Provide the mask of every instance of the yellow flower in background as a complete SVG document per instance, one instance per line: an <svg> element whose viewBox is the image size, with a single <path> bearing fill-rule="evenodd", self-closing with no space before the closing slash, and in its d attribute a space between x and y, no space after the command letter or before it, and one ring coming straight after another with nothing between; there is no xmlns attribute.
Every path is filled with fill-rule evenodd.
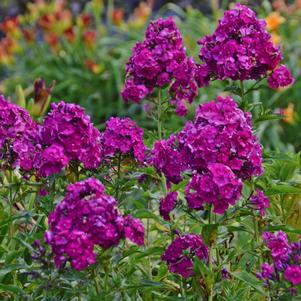
<svg viewBox="0 0 301 301"><path fill-rule="evenodd" d="M143 27L148 20L152 12L153 3L154 2L150 0L146 2L140 2L138 7L134 9L134 11L131 17L130 16L129 24L131 27L138 28Z"/></svg>
<svg viewBox="0 0 301 301"><path fill-rule="evenodd" d="M283 121L290 124L293 124L295 120L294 119L294 105L293 103L289 103L287 108L283 109Z"/></svg>
<svg viewBox="0 0 301 301"><path fill-rule="evenodd" d="M281 42L281 36L277 33L276 32L272 32L271 35L271 40L273 44L279 45Z"/></svg>
<svg viewBox="0 0 301 301"><path fill-rule="evenodd" d="M278 29L281 24L285 22L285 18L280 15L279 12L271 12L265 19L265 20L267 24L267 29L271 31L274 31Z"/></svg>
<svg viewBox="0 0 301 301"><path fill-rule="evenodd" d="M88 70L95 74L99 74L101 73L103 69L101 65L99 65L94 61L91 59L86 59L85 61L85 65Z"/></svg>

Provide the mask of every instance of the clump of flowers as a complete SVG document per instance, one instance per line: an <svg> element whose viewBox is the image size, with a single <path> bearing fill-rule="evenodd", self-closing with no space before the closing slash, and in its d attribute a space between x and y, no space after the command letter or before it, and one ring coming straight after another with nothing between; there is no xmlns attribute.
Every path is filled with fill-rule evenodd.
<svg viewBox="0 0 301 301"><path fill-rule="evenodd" d="M217 100L200 105L193 122L187 122L182 131L169 139L156 142L152 151L152 164L158 171L163 173L168 181L177 184L182 180L184 171L190 171L193 175L186 188L186 198L191 209L202 209L204 203L210 203L214 205L214 212L222 214L228 208L230 204L234 204L239 199L243 180L249 179L253 176L259 176L262 172L262 151L257 139L252 132L250 113L245 113L239 109L234 100L229 97L223 98L218 96Z"/></svg>
<svg viewBox="0 0 301 301"><path fill-rule="evenodd" d="M161 198L159 211L161 216L166 220L170 220L170 218L169 213L175 208L177 201L178 197L178 193L175 191L172 192L168 192L164 199L162 199Z"/></svg>
<svg viewBox="0 0 301 301"><path fill-rule="evenodd" d="M0 158L5 160L11 167L20 167L25 170L29 170L32 169L35 155L35 149L33 144L36 138L36 134L37 124L32 119L26 110L6 100L4 96L0 95Z"/></svg>
<svg viewBox="0 0 301 301"><path fill-rule="evenodd" d="M177 138L176 136L172 136L166 140L160 140L156 141L153 147L151 158L151 164L156 168L158 172L162 172L165 176L167 180L173 183L178 183L183 179L181 174L186 168L187 170L187 165L185 161L185 157L179 152L178 147L176 142Z"/></svg>
<svg viewBox="0 0 301 301"><path fill-rule="evenodd" d="M271 250L271 255L273 259L276 263L280 263L287 262L289 258L290 257L288 257L291 251L291 247L288 241L288 239L286 233L282 231L277 232L279 233L274 234L270 232L264 232L263 235L263 239L268 248Z"/></svg>
<svg viewBox="0 0 301 301"><path fill-rule="evenodd" d="M188 184L185 192L187 201L189 208L196 209L202 209L204 203L214 204L214 213L223 214L231 204L234 205L238 199L239 199L242 187L242 182L235 175L230 168L225 165L218 163L210 163L207 168L209 172L202 174L197 174L193 175Z"/></svg>
<svg viewBox="0 0 301 301"><path fill-rule="evenodd" d="M282 87L286 87L291 85L294 83L294 79L291 74L291 73L287 68L285 65L281 65L276 69L274 71L268 79L268 84L270 88L275 89Z"/></svg>
<svg viewBox="0 0 301 301"><path fill-rule="evenodd" d="M198 42L201 46L201 48L199 56L203 63L202 65L198 66L198 75L197 77L199 86L207 85L210 80L218 79L247 80L251 79L256 80L265 77L276 68L282 59L282 55L280 49L272 43L271 36L266 30L266 22L257 18L256 13L249 8L240 4L236 4L234 8L225 12L214 33L203 38ZM286 82L282 80L282 84L291 84L290 79Z"/></svg>
<svg viewBox="0 0 301 301"><path fill-rule="evenodd" d="M49 229L45 234L45 242L51 245L54 256L55 265L60 268L69 260L74 269L81 270L94 263L96 259L96 255L93 250L94 245L98 245L105 249L118 245L119 241L123 238L127 238L139 245L144 244L144 228L141 221L130 216L122 216L117 208L117 203L115 199L104 192L104 187L101 182L93 178L85 180L68 186L65 198L60 202L49 216Z"/></svg>
<svg viewBox="0 0 301 301"><path fill-rule="evenodd" d="M122 154L132 154L135 159L140 162L144 162L145 152L146 148L143 141L143 130L137 126L135 122L129 118L125 118L111 117L106 124L106 128L101 138L102 149L104 157L113 156L119 153Z"/></svg>
<svg viewBox="0 0 301 301"><path fill-rule="evenodd" d="M265 214L265 209L268 208L269 208L269 200L264 194L262 190L258 189L256 190L256 194L252 195L250 199L250 202L255 209L259 211L261 216L264 216Z"/></svg>
<svg viewBox="0 0 301 301"><path fill-rule="evenodd" d="M136 44L132 51L132 55L126 67L127 79L122 94L125 101L132 101L138 103L149 95L153 93L156 88L161 89L169 86L169 90L171 99L171 103L176 105L178 115L182 116L186 114L186 103L191 103L197 94L197 85L194 77L196 70L195 65L192 58L188 58L186 55L182 37L172 17L166 19L159 18L157 21L150 23L146 31L144 41Z"/></svg>
<svg viewBox="0 0 301 301"><path fill-rule="evenodd" d="M203 242L201 236L194 234L187 234L182 236L178 236L167 248L165 252L162 256L162 260L166 261L170 272L181 275L182 277L187 278L193 275L193 259L196 255L200 260L208 261L208 250L207 246Z"/></svg>
<svg viewBox="0 0 301 301"><path fill-rule="evenodd" d="M99 166L101 158L100 145L100 134L90 121L90 117L86 115L84 109L77 105L73 104L67 104L62 101L57 104L51 104L51 110L45 118L43 123L39 130L39 143L42 149L40 155L37 159L36 167L40 175L50 175L55 170L60 170L59 166L64 167L72 160L82 162L85 168L96 168Z"/></svg>
<svg viewBox="0 0 301 301"><path fill-rule="evenodd" d="M257 274L257 277L265 281L266 285L270 286L277 283L284 284L281 275L283 275L284 279L288 281L292 287L290 291L292 294L295 290L294 286L301 284L301 239L297 242L289 243L286 233L282 231L278 231L277 233L265 232L263 234L263 239L270 252L272 259L272 264L264 263L261 267L261 272Z"/></svg>
<svg viewBox="0 0 301 301"><path fill-rule="evenodd" d="M179 135L179 148L185 150L191 168L200 172L206 170L208 163L220 163L227 166L241 179L248 179L252 177L261 175L262 171L262 151L260 146L256 137L252 132L250 113L244 113L231 97L219 97L214 101L200 105L197 110L194 122L188 122Z"/></svg>

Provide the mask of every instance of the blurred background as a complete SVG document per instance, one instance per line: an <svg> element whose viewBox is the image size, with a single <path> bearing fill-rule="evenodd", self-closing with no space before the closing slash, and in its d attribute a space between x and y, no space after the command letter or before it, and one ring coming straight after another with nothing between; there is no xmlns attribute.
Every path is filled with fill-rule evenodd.
<svg viewBox="0 0 301 301"><path fill-rule="evenodd" d="M296 152L301 151L301 103L300 99L301 47L301 1L286 1L282 0L268 1L230 1L218 0L204 1L182 0L176 1L154 0L145 1L133 0L124 1L112 0L75 0L71 1L55 0L50 1L0 0L0 93L16 101L18 87L24 90L26 99L33 97L33 83L38 77L45 80L45 93L51 93L53 101L64 100L78 103L85 108L100 129L110 115L130 116L142 126L152 129L152 120L148 118L141 105L124 103L120 96L125 74L125 65L136 42L142 40L146 26L153 19L173 15L181 31L188 54L193 56L196 62L200 62L198 57L199 47L196 42L202 37L213 32L219 19L225 10L235 3L240 2L247 5L256 11L259 17L266 20L268 29L274 42L281 47L285 56L283 61L290 69L296 79L295 85L289 88L276 91L262 88L261 92L255 91L249 100L254 102L261 100L271 113L279 112L284 116L279 120L259 123L256 130L263 144L269 149ZM191 108L187 118L192 118L196 105L208 101L225 92L225 86L219 81L206 88L200 89L198 97ZM182 125L185 119L173 115L166 127L174 130Z"/></svg>

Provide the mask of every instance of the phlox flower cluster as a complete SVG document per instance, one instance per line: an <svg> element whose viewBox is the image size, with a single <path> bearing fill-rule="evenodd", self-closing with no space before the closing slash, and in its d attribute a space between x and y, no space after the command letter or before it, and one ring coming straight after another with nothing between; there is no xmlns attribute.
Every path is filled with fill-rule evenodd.
<svg viewBox="0 0 301 301"><path fill-rule="evenodd" d="M196 67L192 58L186 56L182 37L172 17L166 19L160 18L156 22L151 22L146 30L144 41L136 44L132 51L132 55L129 60L126 67L127 77L122 94L125 101L132 101L138 103L149 95L153 93L156 88L160 89L169 86L169 92L171 99L171 103L175 105L177 114L181 116L185 115L187 111L186 103L191 103L197 94L197 85L195 79L195 75Z"/></svg>
<svg viewBox="0 0 301 301"><path fill-rule="evenodd" d="M125 118L111 117L106 124L106 128L101 137L101 141L103 156L105 158L109 156L113 156L119 154L132 154L137 161L144 162L145 152L146 149L143 140L143 130L137 126L135 122L129 118Z"/></svg>
<svg viewBox="0 0 301 301"><path fill-rule="evenodd" d="M254 209L259 211L260 215L263 216L265 215L265 209L268 208L269 208L269 200L264 194L262 190L258 189L257 189L255 194L252 195L250 199L250 202Z"/></svg>
<svg viewBox="0 0 301 301"><path fill-rule="evenodd" d="M20 168L25 171L30 171L35 172L40 177L47 177L59 172L64 168L68 166L71 161L83 164L84 168L89 169L94 169L98 167L102 161L119 153L132 155L137 161L142 162L144 161L145 146L143 142L143 130L137 126L135 122L128 118L111 118L107 123L106 130L101 134L90 121L90 117L86 115L84 109L78 105L66 103L62 101L57 104L52 103L50 112L46 115L41 124L36 123L30 116L27 111L8 101L2 96L0 96L0 149L1 153L0 158L11 168Z"/></svg>
<svg viewBox="0 0 301 301"><path fill-rule="evenodd" d="M90 120L90 117L86 115L84 109L77 105L73 104L68 104L62 101L57 104L53 103L51 106L51 110L44 119L43 123L39 128L39 139L38 143L42 147L37 158L35 166L41 176L46 177L55 172L59 172L64 167L68 165L69 161L75 160L83 163L84 167L89 169L98 167L101 159L100 146L100 133L93 125Z"/></svg>
<svg viewBox="0 0 301 301"><path fill-rule="evenodd" d="M196 255L200 260L208 261L208 250L207 246L203 242L201 236L194 234L184 234L186 235L176 237L172 243L168 246L164 253L161 257L167 264L170 272L181 275L182 277L187 278L193 275L193 259Z"/></svg>
<svg viewBox="0 0 301 301"><path fill-rule="evenodd" d="M152 152L152 163L155 168L166 176L167 180L173 183L179 183L182 179L184 171L191 172L192 176L186 188L186 197L189 207L193 209L202 209L204 203L214 204L214 212L221 214L239 199L243 181L262 174L262 151L259 143L252 131L250 114L240 110L234 100L229 97L223 98L218 96L217 100L200 105L193 122L187 122L182 131L168 140L162 140L155 143Z"/></svg>
<svg viewBox="0 0 301 301"><path fill-rule="evenodd" d="M264 263L261 267L261 272L257 274L257 277L265 281L267 285L271 282L280 282L280 275L283 274L285 280L289 281L291 285L295 286L301 284L301 239L297 242L289 243L286 233L282 231L278 231L277 233L265 232L263 234L263 240L265 244L269 250L272 258L272 264Z"/></svg>
<svg viewBox="0 0 301 301"><path fill-rule="evenodd" d="M240 4L236 4L234 8L225 12L223 18L220 19L217 27L214 33L203 38L198 42L201 47L199 56L203 63L198 66L197 79L199 86L207 85L209 81L217 79L222 80L226 79L239 80L257 80L263 77L266 77L276 69L282 58L280 48L273 44L270 34L266 30L266 22L257 18L256 13L249 8ZM269 80L270 86L286 86L292 83L290 72L283 72L282 67L280 71L275 71Z"/></svg>
<svg viewBox="0 0 301 301"><path fill-rule="evenodd" d="M47 244L51 245L54 256L55 266L62 267L67 261L71 261L71 266L77 270L81 270L96 262L96 255L93 251L95 244L105 249L118 245L122 238L127 238L139 245L144 244L144 228L141 221L130 216L124 216L117 210L117 203L115 199L104 192L104 187L101 182L93 178L89 179L69 185L64 199L60 202L49 216L49 229L45 234L45 240Z"/></svg>
<svg viewBox="0 0 301 301"><path fill-rule="evenodd" d="M4 160L11 167L16 167L18 166L25 170L29 170L32 169L34 160L34 148L32 142L36 140L36 132L37 124L32 119L26 110L6 100L4 96L0 95L0 158Z"/></svg>
<svg viewBox="0 0 301 301"><path fill-rule="evenodd" d="M272 74L268 79L268 85L273 89L277 89L283 87L289 86L293 84L294 83L294 79L291 74L291 73L287 68L285 65L280 65Z"/></svg>

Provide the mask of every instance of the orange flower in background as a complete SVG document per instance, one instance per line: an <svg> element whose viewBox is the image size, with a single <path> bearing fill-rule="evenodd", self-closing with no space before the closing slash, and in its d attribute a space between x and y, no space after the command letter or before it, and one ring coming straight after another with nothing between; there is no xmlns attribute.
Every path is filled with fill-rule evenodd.
<svg viewBox="0 0 301 301"><path fill-rule="evenodd" d="M71 27L67 28L64 32L64 34L69 43L73 44L74 43L76 39L75 32L73 27Z"/></svg>
<svg viewBox="0 0 301 301"><path fill-rule="evenodd" d="M19 29L19 21L18 16L14 17L6 17L4 21L1 23L0 24L0 30L4 32L5 34L10 35L14 35Z"/></svg>
<svg viewBox="0 0 301 301"><path fill-rule="evenodd" d="M280 12L272 12L265 18L266 24L267 22L267 29L271 31L275 31L278 30L279 26L283 23L285 22L285 18L282 17L279 13Z"/></svg>
<svg viewBox="0 0 301 301"><path fill-rule="evenodd" d="M96 63L96 62L91 59L86 59L85 61L85 65L88 70L95 74L99 74L102 70L101 66Z"/></svg>
<svg viewBox="0 0 301 301"><path fill-rule="evenodd" d="M281 36L276 32L272 32L271 35L271 40L273 43L274 44L279 45L281 42Z"/></svg>
<svg viewBox="0 0 301 301"><path fill-rule="evenodd" d="M53 13L47 13L41 16L38 21L38 25L46 32L49 32L62 33L68 28L72 25L72 13L68 10L64 10L60 11L57 11Z"/></svg>
<svg viewBox="0 0 301 301"><path fill-rule="evenodd" d="M146 2L140 2L139 6L136 8L135 9L133 15L130 19L130 25L132 25L136 27L140 27L144 25L145 25L151 14L152 13L153 1L150 1Z"/></svg>
<svg viewBox="0 0 301 301"><path fill-rule="evenodd" d="M0 42L0 65L6 65L6 66L11 64L13 61L13 59L11 55L7 53L7 52L2 46Z"/></svg>
<svg viewBox="0 0 301 301"><path fill-rule="evenodd" d="M87 13L82 13L78 18L78 23L80 27L85 28L89 27L92 23L93 20L91 15Z"/></svg>
<svg viewBox="0 0 301 301"><path fill-rule="evenodd" d="M47 43L54 52L58 52L60 48L59 43L59 36L57 34L53 33L48 33L44 35L45 42Z"/></svg>
<svg viewBox="0 0 301 301"><path fill-rule="evenodd" d="M112 21L114 25L119 26L124 22L124 10L121 8L116 8L118 9L114 9L112 13Z"/></svg>
<svg viewBox="0 0 301 301"><path fill-rule="evenodd" d="M13 39L9 37L5 37L0 40L0 64L7 65L9 65L14 61L13 54L20 52L22 50L20 46L15 39Z"/></svg>
<svg viewBox="0 0 301 301"><path fill-rule="evenodd" d="M295 120L294 116L295 118L294 109L294 105L293 103L289 103L287 108L286 108L282 110L283 116L284 116L282 120L287 123L292 124L293 124Z"/></svg>
<svg viewBox="0 0 301 301"><path fill-rule="evenodd" d="M22 31L23 36L25 40L29 43L30 43L34 42L36 37L36 33L34 28L23 28Z"/></svg>
<svg viewBox="0 0 301 301"><path fill-rule="evenodd" d="M83 34L83 39L85 44L87 48L91 49L95 48L96 44L97 34L97 32L93 30L88 30L90 31L85 31Z"/></svg>

